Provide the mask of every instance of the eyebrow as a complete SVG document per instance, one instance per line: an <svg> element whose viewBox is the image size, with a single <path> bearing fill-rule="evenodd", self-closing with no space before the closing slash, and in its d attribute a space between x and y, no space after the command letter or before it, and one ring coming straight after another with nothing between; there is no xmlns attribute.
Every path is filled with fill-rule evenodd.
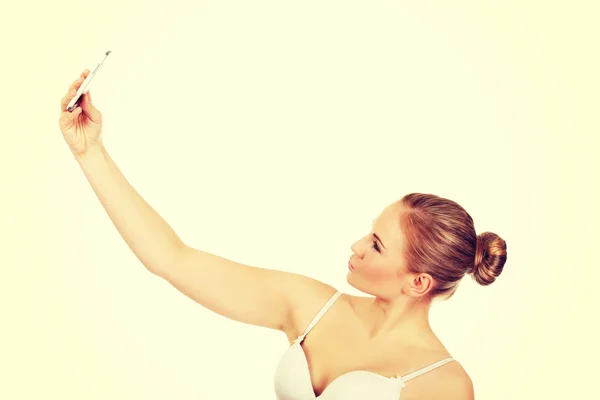
<svg viewBox="0 0 600 400"><path fill-rule="evenodd" d="M373 235L385 249L387 248L383 245L383 243L377 234L373 233Z"/></svg>

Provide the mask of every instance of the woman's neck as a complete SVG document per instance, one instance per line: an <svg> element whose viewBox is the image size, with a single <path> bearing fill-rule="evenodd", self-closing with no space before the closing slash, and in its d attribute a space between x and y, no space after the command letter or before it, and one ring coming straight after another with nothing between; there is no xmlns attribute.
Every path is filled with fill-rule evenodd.
<svg viewBox="0 0 600 400"><path fill-rule="evenodd" d="M366 318L370 330L369 334L371 338L382 337L402 337L406 339L415 338L423 338L433 333L429 321L430 302L419 302L412 298L403 295L392 299L383 299L376 297L367 300L365 307Z"/></svg>

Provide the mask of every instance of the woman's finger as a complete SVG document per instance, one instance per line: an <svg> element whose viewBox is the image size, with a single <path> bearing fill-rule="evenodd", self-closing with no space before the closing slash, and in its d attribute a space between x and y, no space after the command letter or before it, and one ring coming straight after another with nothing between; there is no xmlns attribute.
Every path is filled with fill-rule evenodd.
<svg viewBox="0 0 600 400"><path fill-rule="evenodd" d="M72 82L68 89L68 92L74 92L74 93L80 88L82 84L89 74L89 70L87 69L82 72L82 73L79 78Z"/></svg>
<svg viewBox="0 0 600 400"><path fill-rule="evenodd" d="M85 69L77 79L71 83L69 87L67 92L61 101L61 112L67 112L67 107L69 103L74 97L84 81L90 73L90 69ZM90 101L91 104L91 98Z"/></svg>
<svg viewBox="0 0 600 400"><path fill-rule="evenodd" d="M61 111L67 111L67 107L70 101L72 100L76 93L76 89L72 89L67 92L67 94L62 98L61 105Z"/></svg>
<svg viewBox="0 0 600 400"><path fill-rule="evenodd" d="M67 111L67 107L69 102L70 102L70 97L68 93L61 99L61 111Z"/></svg>
<svg viewBox="0 0 600 400"><path fill-rule="evenodd" d="M71 83L71 84L68 88L68 92L72 91L73 89L77 90L79 86L80 86L83 81L84 80L80 77Z"/></svg>

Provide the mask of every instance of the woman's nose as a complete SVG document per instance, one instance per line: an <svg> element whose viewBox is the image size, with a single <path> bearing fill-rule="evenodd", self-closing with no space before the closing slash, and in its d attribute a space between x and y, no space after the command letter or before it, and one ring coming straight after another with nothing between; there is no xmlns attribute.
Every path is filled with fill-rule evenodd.
<svg viewBox="0 0 600 400"><path fill-rule="evenodd" d="M351 249L353 253L360 257L362 257L362 253L361 251L362 245L361 247L361 242L360 240L355 242L351 245Z"/></svg>

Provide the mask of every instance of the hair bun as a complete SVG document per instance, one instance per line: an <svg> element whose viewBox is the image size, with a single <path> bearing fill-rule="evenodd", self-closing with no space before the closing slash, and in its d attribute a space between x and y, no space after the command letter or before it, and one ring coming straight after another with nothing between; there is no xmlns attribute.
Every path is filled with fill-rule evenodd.
<svg viewBox="0 0 600 400"><path fill-rule="evenodd" d="M491 285L501 273L507 258L507 248L506 243L501 237L494 233L490 232L484 232L477 236L476 252L472 274L474 279L481 285Z"/></svg>

